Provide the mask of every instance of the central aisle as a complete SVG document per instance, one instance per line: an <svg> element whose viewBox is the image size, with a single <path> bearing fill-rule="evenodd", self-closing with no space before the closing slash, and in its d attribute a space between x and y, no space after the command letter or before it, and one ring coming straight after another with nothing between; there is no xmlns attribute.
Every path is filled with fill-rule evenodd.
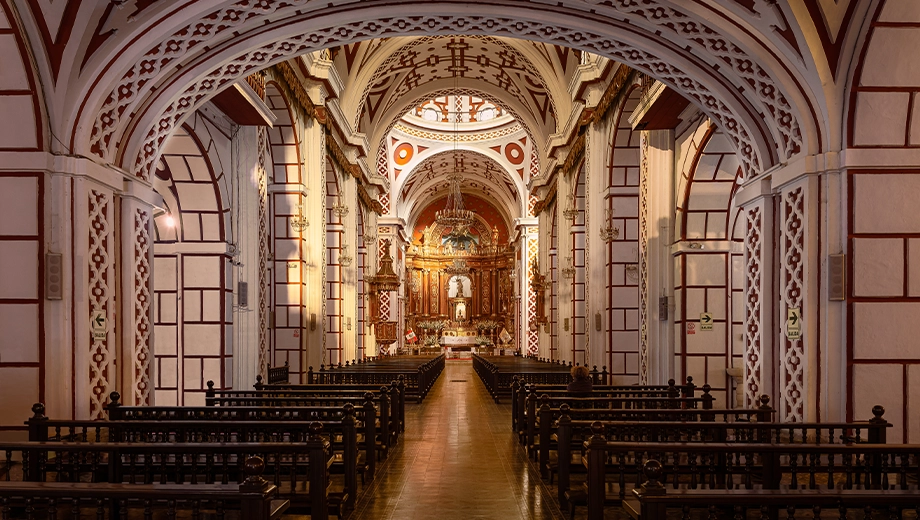
<svg viewBox="0 0 920 520"><path fill-rule="evenodd" d="M475 373L470 360L451 360L422 405L407 403L406 433L380 473L364 495L360 497L353 518L360 520L401 519L559 519L563 517L549 490L529 464L522 450L517 444L510 425L510 405L494 403Z"/></svg>

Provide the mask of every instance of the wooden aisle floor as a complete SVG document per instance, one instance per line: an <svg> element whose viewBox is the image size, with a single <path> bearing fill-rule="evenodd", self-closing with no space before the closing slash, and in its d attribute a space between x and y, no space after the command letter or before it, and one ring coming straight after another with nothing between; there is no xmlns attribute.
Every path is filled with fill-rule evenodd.
<svg viewBox="0 0 920 520"><path fill-rule="evenodd" d="M350 520L419 519L455 520L490 519L559 519L563 516L549 489L528 462L511 429L509 404L495 404L474 371L470 360L449 360L444 371L422 404L407 404L406 433L392 452L383 469L360 497Z"/></svg>

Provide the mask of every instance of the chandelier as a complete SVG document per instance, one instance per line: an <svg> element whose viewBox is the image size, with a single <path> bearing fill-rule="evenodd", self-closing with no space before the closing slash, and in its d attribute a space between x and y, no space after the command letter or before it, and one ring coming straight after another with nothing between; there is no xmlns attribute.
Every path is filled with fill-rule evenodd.
<svg viewBox="0 0 920 520"><path fill-rule="evenodd" d="M452 236L463 236L467 234L473 225L475 216L472 211L465 209L462 194L460 188L460 183L463 177L461 174L455 172L448 177L450 184L445 208L436 212L435 222L441 226L450 229L449 234Z"/></svg>
<svg viewBox="0 0 920 520"><path fill-rule="evenodd" d="M450 230L448 236L460 237L468 234L474 223L474 213L464 207L461 185L463 174L456 170L448 176L449 186L449 191L444 209L436 212L435 222L439 225ZM452 114L454 126L453 139L454 159L456 162L456 154L458 126L461 117L460 97L457 93L458 89L456 83L459 79L455 75L455 93L452 98L456 106Z"/></svg>

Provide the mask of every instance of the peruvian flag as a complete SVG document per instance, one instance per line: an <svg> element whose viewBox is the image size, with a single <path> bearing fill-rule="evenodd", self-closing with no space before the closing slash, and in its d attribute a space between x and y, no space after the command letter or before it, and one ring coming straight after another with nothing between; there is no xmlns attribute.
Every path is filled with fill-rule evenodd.
<svg viewBox="0 0 920 520"><path fill-rule="evenodd" d="M412 343L416 342L417 341L417 337L415 333L410 328L405 336L407 342Z"/></svg>

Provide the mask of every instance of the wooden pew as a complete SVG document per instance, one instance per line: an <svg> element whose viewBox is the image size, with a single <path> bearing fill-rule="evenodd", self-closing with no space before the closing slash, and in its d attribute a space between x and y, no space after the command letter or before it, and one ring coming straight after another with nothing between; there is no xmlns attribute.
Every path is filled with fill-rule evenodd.
<svg viewBox="0 0 920 520"><path fill-rule="evenodd" d="M660 385L595 385L590 396L605 397L679 397L690 398L694 397L696 387L693 383L693 377L688 375L686 385L675 385L675 381L671 378L666 386ZM512 409L512 429L521 435L526 423L528 395L534 398L538 395L546 394L550 396L573 396L566 389L565 385L537 385L524 383L519 377L515 376L512 383L511 397Z"/></svg>
<svg viewBox="0 0 920 520"><path fill-rule="evenodd" d="M769 399L762 396L761 401L762 405L744 421L722 422L602 421L588 420L573 420L571 413L577 414L579 410L569 410L566 406L557 424L557 451L558 489L560 502L565 508L572 470L573 450L577 448L583 455L583 444L593 434L599 432L609 441L649 445L661 443L744 443L803 444L843 444L860 443L885 444L887 439L886 430L892 426L883 418L884 408L877 406L872 409L874 419L844 423L773 423L774 410L768 406ZM735 418L746 418L740 415Z"/></svg>
<svg viewBox="0 0 920 520"><path fill-rule="evenodd" d="M405 395L409 398L413 398L418 402L422 401L444 369L446 357L442 354L437 356L398 356L382 358L371 358L349 362L344 365L321 365L319 371L314 371L312 366L308 368L306 386L315 385L388 384L402 375L405 388ZM296 389L302 385L282 382L274 383L270 382L261 388L271 390ZM285 367L273 367L270 373L274 372L276 379L287 379Z"/></svg>
<svg viewBox="0 0 920 520"><path fill-rule="evenodd" d="M516 376L519 381L529 384L544 385L567 385L571 379L570 372L572 364L566 365L560 362L547 362L528 357L508 356L492 357L488 359L477 354L473 354L472 359L474 369L496 403L511 396L512 385ZM609 377L605 366L602 372L598 372L595 367L593 374L595 384L605 384Z"/></svg>
<svg viewBox="0 0 920 520"><path fill-rule="evenodd" d="M26 422L31 442L105 443L158 444L219 443L223 444L234 443L250 444L259 443L302 443L310 441L314 428L318 426L328 439L333 454L331 468L344 477L344 493L335 500L344 500L346 507L352 507L358 492L357 478L359 473L363 481L373 479L376 466L376 425L373 419L374 409L369 395L363 413L371 419L361 422L362 436L359 443L355 406L345 404L336 415L324 414L324 421L282 420L226 420L216 416L194 419L167 420L134 416L128 420L92 421L50 419L44 415L44 405L37 403L33 406L33 416ZM113 392L112 402L118 408L118 394ZM36 471L37 459L32 458L32 472Z"/></svg>
<svg viewBox="0 0 920 520"><path fill-rule="evenodd" d="M554 421L561 416L562 405L574 406L579 415L599 420L635 420L639 419L654 420L706 420L715 419L714 412L705 412L713 409L713 399L708 385L704 385L701 397L658 397L638 398L557 396L554 400L546 394L540 397L540 407L538 411L535 394L531 395L527 402L527 415L523 441L528 453L534 456L536 452L540 451L541 474L546 463Z"/></svg>
<svg viewBox="0 0 920 520"><path fill-rule="evenodd" d="M315 519L327 519L331 503L334 508L348 500L347 496L331 494L329 490L329 467L332 462L331 444L322 434L322 425L313 423L310 438L306 443L111 443L79 442L22 442L0 443L0 452L5 454L5 463L8 467L21 459L23 482L86 482L112 484L181 484L193 488L200 485L242 483L246 481L245 461L254 456L261 456L265 462L264 473L276 488L276 496L290 502L291 511L309 515Z"/></svg>
<svg viewBox="0 0 920 520"><path fill-rule="evenodd" d="M824 511L833 511L836 517L843 519L857 517L872 518L875 511L888 518L901 518L904 510L917 510L917 490L892 489L884 490L859 490L855 489L833 490L797 489L765 490L710 490L668 489L661 481L663 469L662 464L655 459L645 462L643 469L645 479L644 483L632 491L632 497L623 503L623 510L636 520L665 520L678 517L689 518L697 509L700 517L717 518L721 512L724 516L745 519L752 515L756 518L776 518L779 511L785 512L787 518L820 517Z"/></svg>
<svg viewBox="0 0 920 520"><path fill-rule="evenodd" d="M587 493L588 519L595 520L603 518L603 508L608 499L606 490L609 475L620 495L612 499L621 503L627 489L641 485L643 467L648 460L656 459L663 465L662 482L671 481L672 488L709 489L779 489L781 483L788 482L789 488L826 489L914 489L920 472L920 445L862 444L811 444L707 443L622 443L608 442L600 431L586 441L583 462L587 468ZM825 479L826 485L818 486L818 479Z"/></svg>
<svg viewBox="0 0 920 520"><path fill-rule="evenodd" d="M169 519L174 520L182 513L198 519L203 511L239 511L240 518L251 520L276 520L291 506L288 500L274 499L279 489L261 477L266 464L259 457L250 457L242 468L245 478L240 484L215 484L192 486L181 484L139 484L16 482L0 482L0 504L5 519L12 509L21 508L27 517L39 515L45 518L56 518L70 513L72 518L78 518L83 512L92 512L102 519L109 511L109 518L119 517L127 519L129 514L137 515L161 512Z"/></svg>
<svg viewBox="0 0 920 520"><path fill-rule="evenodd" d="M386 394L390 405L389 417L392 424L391 435L395 443L400 433L405 431L405 401L406 397L404 377L401 375L389 383L388 390L384 391L384 386L372 384L332 384L328 385L314 384L301 385L289 384L282 384L270 386L262 383L262 377L257 375L254 391L238 390L211 390L212 386L209 381L209 390L206 394L206 404L218 404L218 400L208 398L241 398L270 396L315 397L348 397L363 396L367 392L375 392L382 395Z"/></svg>

